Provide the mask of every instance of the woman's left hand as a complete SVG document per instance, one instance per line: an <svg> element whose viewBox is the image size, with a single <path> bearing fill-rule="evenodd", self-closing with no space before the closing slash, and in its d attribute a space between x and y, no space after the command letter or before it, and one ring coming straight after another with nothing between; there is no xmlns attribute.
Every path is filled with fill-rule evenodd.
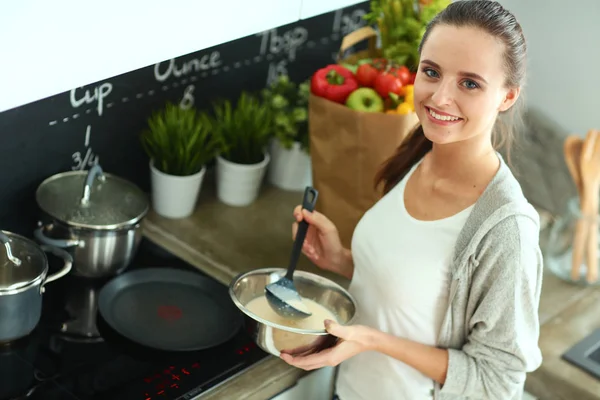
<svg viewBox="0 0 600 400"><path fill-rule="evenodd" d="M320 368L326 366L335 366L361 352L371 350L374 342L373 337L374 329L364 326L358 325L344 326L332 321L326 320L325 325L327 332L341 339L335 346L317 353L306 356L294 356L282 352L281 357L284 361L293 366L306 370L311 370Z"/></svg>

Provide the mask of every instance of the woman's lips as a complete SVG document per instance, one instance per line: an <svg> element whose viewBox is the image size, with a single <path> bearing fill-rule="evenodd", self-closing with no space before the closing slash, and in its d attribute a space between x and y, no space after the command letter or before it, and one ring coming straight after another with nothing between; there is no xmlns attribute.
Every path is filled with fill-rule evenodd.
<svg viewBox="0 0 600 400"><path fill-rule="evenodd" d="M464 120L459 117L454 116L450 114L444 113L440 111L435 110L429 107L425 106L425 109L429 120L436 124L444 126L454 125Z"/></svg>

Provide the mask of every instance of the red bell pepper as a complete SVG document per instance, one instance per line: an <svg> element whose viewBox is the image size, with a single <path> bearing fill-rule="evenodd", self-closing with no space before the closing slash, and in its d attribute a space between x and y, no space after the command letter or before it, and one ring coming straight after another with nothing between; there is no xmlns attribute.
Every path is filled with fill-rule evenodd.
<svg viewBox="0 0 600 400"><path fill-rule="evenodd" d="M351 93L359 87L358 82L352 72L343 66L335 64L332 64L316 71L313 75L311 81L311 91L314 95L325 98L331 101L343 104Z"/></svg>

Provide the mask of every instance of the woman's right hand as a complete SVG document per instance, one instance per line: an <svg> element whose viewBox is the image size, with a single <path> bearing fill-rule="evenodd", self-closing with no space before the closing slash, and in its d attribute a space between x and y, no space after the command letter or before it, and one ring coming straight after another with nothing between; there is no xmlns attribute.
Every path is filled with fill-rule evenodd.
<svg viewBox="0 0 600 400"><path fill-rule="evenodd" d="M349 250L345 249L342 245L338 231L334 223L322 214L316 211L311 212L303 208L300 204L294 209L293 214L296 220L293 224L292 229L292 238L295 239L298 227L298 223L304 220L309 224L302 251L314 264L323 269L328 270L346 276L354 269L352 267L349 272L348 263L352 261L347 259L349 258Z"/></svg>

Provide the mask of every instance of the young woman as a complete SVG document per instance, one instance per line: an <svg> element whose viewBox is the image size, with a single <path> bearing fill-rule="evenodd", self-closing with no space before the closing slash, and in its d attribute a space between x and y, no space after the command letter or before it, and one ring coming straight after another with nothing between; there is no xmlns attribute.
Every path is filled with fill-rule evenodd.
<svg viewBox="0 0 600 400"><path fill-rule="evenodd" d="M354 232L351 249L342 248L335 225L322 214L295 208L296 221L306 220L310 226L303 252L315 265L351 278L350 291L358 301L357 325L344 326L326 320L326 330L342 339L334 348L305 357L280 356L287 363L307 370L340 364L335 393L342 400L521 399L526 373L540 366L538 309L543 267L538 241L539 225L537 213L526 200L519 185L495 147L497 140L510 142L510 131L503 132L497 116L514 111L525 76L526 44L521 28L514 16L495 1L454 1L430 23L421 43L419 68L415 83L414 102L420 125L382 168L377 181L383 185L385 196L362 217Z"/></svg>

